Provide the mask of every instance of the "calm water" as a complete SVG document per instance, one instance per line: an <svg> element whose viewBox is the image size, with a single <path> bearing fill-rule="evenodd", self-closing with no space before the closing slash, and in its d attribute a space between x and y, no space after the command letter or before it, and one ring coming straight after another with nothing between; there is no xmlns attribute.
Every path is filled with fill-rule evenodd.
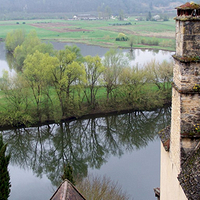
<svg viewBox="0 0 200 200"><path fill-rule="evenodd" d="M84 177L90 173L103 176L105 175L118 182L122 187L132 197L129 199L140 200L155 200L153 189L159 186L160 150L160 142L157 136L157 132L168 125L170 122L170 109L163 108L156 111L148 112L140 112L110 116L100 118L80 120L59 124L54 124L49 126L3 131L4 139L8 144L8 150L12 156L9 168L12 186L9 200L42 200L49 199L60 182L64 163L70 162L74 169L74 173ZM131 63L136 64L136 63L143 64L154 58L159 61L171 59L171 53L163 51L152 51L135 49ZM93 56L97 54L102 57L109 49L93 46L78 44L81 49L82 56L89 55ZM0 43L0 70L5 69L13 73L9 68L6 60L4 43ZM63 49L66 44L60 43L53 43L56 49ZM129 53L127 50L123 53Z"/></svg>
<svg viewBox="0 0 200 200"><path fill-rule="evenodd" d="M154 50L136 49L131 52L129 50L121 49L124 54L129 56L130 60L130 66L135 66L137 63L140 67L154 59L159 62L163 62L161 61L165 60L169 61L172 60L172 52L159 50ZM105 54L109 49L107 48L82 44L77 43L76 45L81 49L81 54L84 56L89 55L94 56L98 55L103 58ZM5 48L5 44L4 43L0 43L0 77L2 73L3 68L4 69L12 73L13 73L13 70L9 68L6 58L5 54L6 54ZM55 46L53 47L58 50L63 49L67 45L74 45L71 43L67 43L53 42L51 43ZM13 58L7 58L9 59L7 60L11 59ZM9 56L8 54L7 57Z"/></svg>
<svg viewBox="0 0 200 200"><path fill-rule="evenodd" d="M143 200L147 199L149 200L154 199L153 188L159 186L160 143L157 137L157 132L170 123L170 108L165 108L150 112L136 112L125 114L109 116L99 118L80 120L47 126L31 128L3 131L4 139L8 144L8 151L12 155L11 159L10 170L12 189L10 200L38 200L49 199L55 189L55 186L60 183L63 170L63 164L67 162L71 163L75 174L84 177L89 173L100 175L105 175L118 182L127 193L131 195L131 199Z"/></svg>
<svg viewBox="0 0 200 200"><path fill-rule="evenodd" d="M172 59L171 55L174 53L168 51L158 50L154 50L138 49L134 49L133 52L131 52L127 49L121 49L123 52L129 56L131 60L130 62L132 66L136 65L137 64L142 65L147 63L154 59L159 62L161 62L164 60L170 61ZM107 48L82 44L77 44L79 43L75 44L81 49L81 52L83 56L85 56L89 55L94 56L98 55L102 58L109 49ZM74 45L71 43L66 43L52 42L52 43L56 49L61 50L59 49L64 49L65 45Z"/></svg>

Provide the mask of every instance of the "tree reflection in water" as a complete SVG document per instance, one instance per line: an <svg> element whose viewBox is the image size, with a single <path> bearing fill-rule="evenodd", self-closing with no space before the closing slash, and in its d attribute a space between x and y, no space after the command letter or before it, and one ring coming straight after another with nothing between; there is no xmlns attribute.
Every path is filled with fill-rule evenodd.
<svg viewBox="0 0 200 200"><path fill-rule="evenodd" d="M109 158L112 155L120 157L124 153L133 151L135 149L139 149L148 145L148 142L154 140L157 135L158 131L170 124L170 108L163 108L155 111L148 112L146 111L135 112L98 118L79 120L57 124L49 125L33 128L25 128L6 131L3 131L4 141L8 143L8 152L11 153L11 164L26 168L31 168L36 175L41 177L44 173L51 180L52 184L57 186L60 183L63 172L63 165L69 163L73 168L74 174L80 178L87 176L88 168L100 168Z"/></svg>

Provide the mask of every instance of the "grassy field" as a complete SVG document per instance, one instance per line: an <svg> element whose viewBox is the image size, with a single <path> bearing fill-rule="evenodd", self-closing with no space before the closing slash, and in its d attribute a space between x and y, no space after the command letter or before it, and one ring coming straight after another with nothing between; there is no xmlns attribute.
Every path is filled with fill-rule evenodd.
<svg viewBox="0 0 200 200"><path fill-rule="evenodd" d="M9 95L7 95L3 92L5 91L0 90L0 110L2 110L10 106L10 104L13 100L14 95L10 95L10 96L11 97L7 98ZM106 101L107 96L106 95L106 88L104 87L98 87L98 90L96 96L96 100L98 101L102 101L102 100ZM158 91L159 90L157 86L151 83L147 83L143 88L143 90L147 91L151 91L153 93ZM49 90L49 94L51 99L52 99L55 104L59 104L59 100L56 93L55 89L51 87ZM72 89L72 93L74 94L74 98L76 99L79 98L78 93L76 89ZM28 99L28 103L29 102L31 107L36 107L36 106L35 102L31 99ZM166 83L166 87L171 88L171 83ZM30 97L32 95L32 91L31 88L28 92ZM82 100L83 95L84 97L84 92L82 91L80 95ZM83 103L86 103L87 101L86 97L83 98ZM88 88L86 92L88 94L90 93L90 89ZM126 95L123 92L122 96ZM32 96L31 98L33 98Z"/></svg>
<svg viewBox="0 0 200 200"><path fill-rule="evenodd" d="M92 21L80 20L75 21L50 19L44 20L22 20L0 21L0 38L5 39L7 33L13 30L18 29L24 29L27 33L34 29L36 30L39 38L45 40L56 40L65 42L86 43L84 44L97 45L107 47L115 47L130 48L129 41L115 41L115 40L119 33L124 33L129 37L134 36L134 48L149 48L171 50L173 51L175 48L175 23L173 19L171 19L168 21L136 21L134 17L128 19L128 21L108 20L96 20ZM157 40L159 44L157 45L151 45L147 44L152 40ZM130 21L131 25L115 25L118 24L124 24L129 23ZM141 43L142 40L147 42L145 43Z"/></svg>

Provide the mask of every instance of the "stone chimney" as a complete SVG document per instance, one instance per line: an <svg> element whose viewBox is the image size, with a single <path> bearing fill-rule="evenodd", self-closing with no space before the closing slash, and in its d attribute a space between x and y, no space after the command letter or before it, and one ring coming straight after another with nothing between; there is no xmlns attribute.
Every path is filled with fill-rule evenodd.
<svg viewBox="0 0 200 200"><path fill-rule="evenodd" d="M176 54L172 57L174 57L175 63L173 73L173 88L172 107L172 114L177 119L172 118L172 125L178 120L177 124L180 128L180 134L182 138L199 138L200 136L199 123L200 125L200 5L193 3L187 3L177 8L176 27ZM173 128L170 134L174 134ZM176 113L173 113L174 109Z"/></svg>
<svg viewBox="0 0 200 200"><path fill-rule="evenodd" d="M187 3L183 5L176 8L177 10L177 17L175 18L176 22L176 56L185 57L189 57L189 56L193 57L198 56L200 55L200 6L199 4L191 3L187 2Z"/></svg>

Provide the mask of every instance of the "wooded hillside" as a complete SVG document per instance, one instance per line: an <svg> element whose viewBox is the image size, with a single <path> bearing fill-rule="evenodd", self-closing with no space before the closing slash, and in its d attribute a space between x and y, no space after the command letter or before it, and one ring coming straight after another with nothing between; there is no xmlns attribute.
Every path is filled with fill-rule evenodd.
<svg viewBox="0 0 200 200"><path fill-rule="evenodd" d="M52 0L35 0L37 1L29 0L0 0L0 11L4 13L13 12L37 13L48 12L70 12L74 13L87 12L99 12L106 9L106 7L111 9L112 14L118 14L122 9L126 14L143 13L154 10L159 11L163 10L167 12L172 11L176 6L186 2L183 0L142 0L138 2L137 0L107 0L103 1L95 0L57 0L58 1Z"/></svg>

